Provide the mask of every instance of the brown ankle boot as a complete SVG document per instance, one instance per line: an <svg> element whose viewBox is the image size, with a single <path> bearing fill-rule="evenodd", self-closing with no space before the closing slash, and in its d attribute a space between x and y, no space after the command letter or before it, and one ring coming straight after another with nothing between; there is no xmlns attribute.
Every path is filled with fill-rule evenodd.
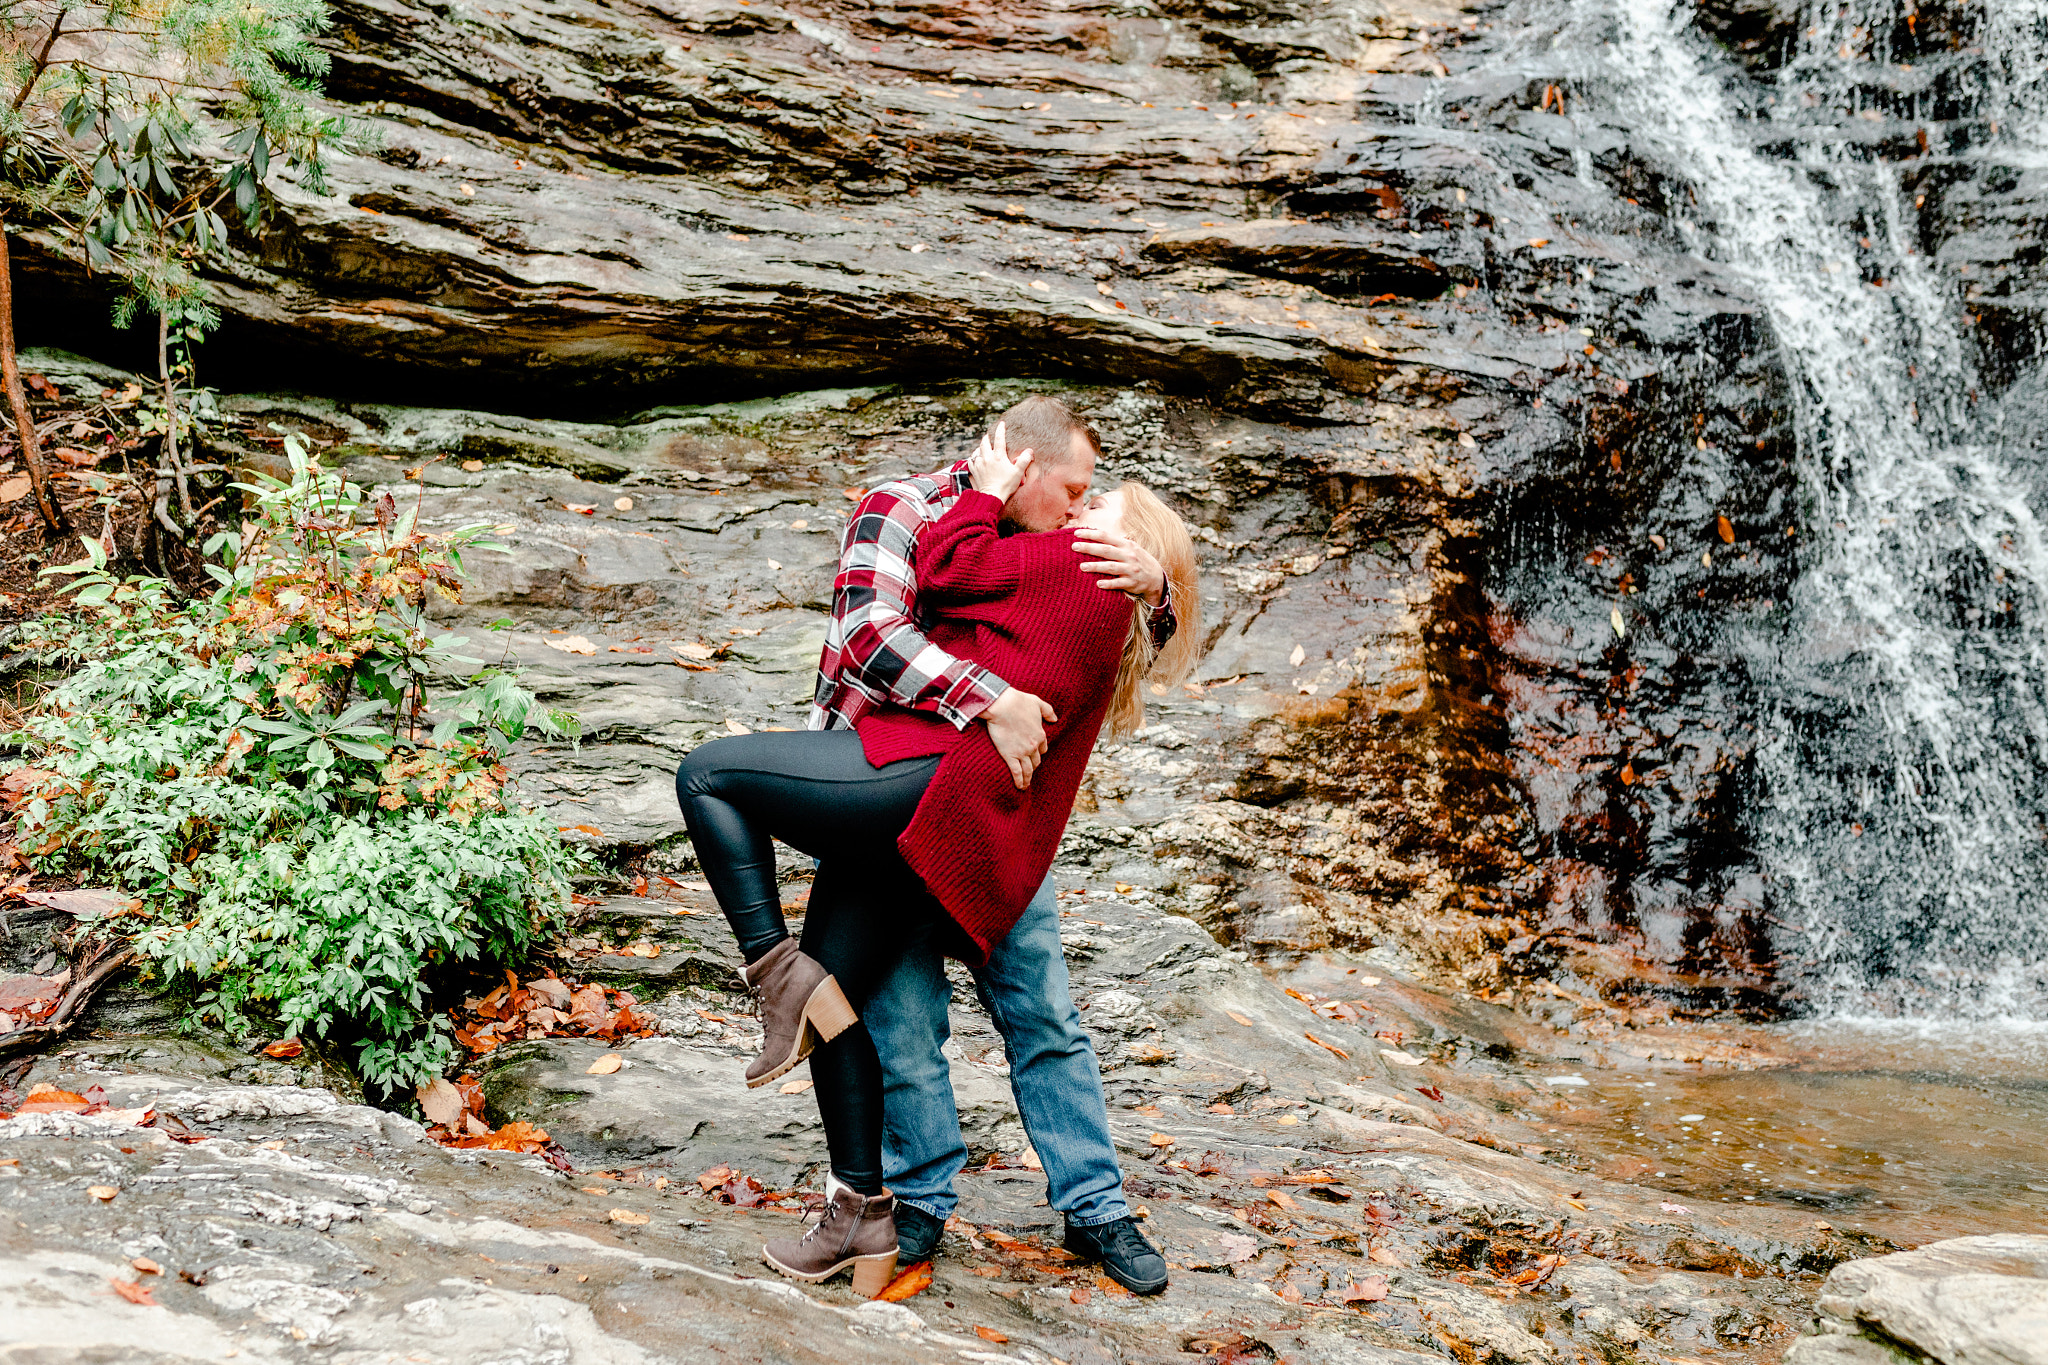
<svg viewBox="0 0 2048 1365"><path fill-rule="evenodd" d="M764 1035L763 1052L746 1068L746 1085L752 1089L778 1078L806 1058L816 1044L833 1039L856 1021L856 1015L834 978L817 961L800 951L795 938L786 938L743 972L746 983L758 993L759 1015Z"/></svg>
<svg viewBox="0 0 2048 1365"><path fill-rule="evenodd" d="M763 1259L782 1275L808 1282L822 1282L851 1265L855 1293L872 1300L886 1288L894 1276L898 1253L893 1195L886 1191L876 1196L864 1196L828 1176L827 1199L822 1218L801 1237L774 1240L763 1246Z"/></svg>

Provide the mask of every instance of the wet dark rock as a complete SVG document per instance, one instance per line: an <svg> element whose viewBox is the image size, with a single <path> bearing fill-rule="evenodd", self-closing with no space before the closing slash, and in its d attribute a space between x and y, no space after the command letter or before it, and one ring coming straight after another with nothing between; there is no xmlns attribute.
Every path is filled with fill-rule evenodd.
<svg viewBox="0 0 2048 1365"><path fill-rule="evenodd" d="M1628 131L1576 97L1571 118L1525 69L1496 65L1476 16L1264 6L1164 17L1123 10L910 12L854 7L431 11L393 0L340 6L330 93L384 132L377 154L339 158L327 197L281 182L271 229L222 266L227 326L206 363L244 389L312 354L327 398L236 397L227 406L257 423L216 453L274 462L280 423L317 437L354 477L384 485L424 456L438 516L512 525L513 558L483 564L467 621L520 620L498 641L585 723L585 743L523 754L521 776L564 824L624 851L672 845L679 831L663 770L724 724L799 724L848 487L931 466L967 450L977 426L1026 388L1063 380L1108 437L1109 473L1146 477L1200 516L1214 601L1205 696L1193 754L1131 748L1132 780L1107 775L1089 828L1118 839L1194 802L1201 821L1317 830L1318 844L1187 870L1216 892L1204 922L1258 944L1401 941L1449 973L1496 980L1507 942L1564 933L1644 956L1662 969L1761 984L1770 972L1744 917L1753 870L1736 823L1753 707L1726 644L1729 618L1766 619L1790 569L1782 386L1753 303L1664 217L1684 196L1628 155ZM687 635L732 647L715 672L679 677L665 648ZM84 285L45 255L29 271L38 299L75 298ZM596 657L554 653L550 632L592 639ZM83 312L30 309L52 329Z"/></svg>

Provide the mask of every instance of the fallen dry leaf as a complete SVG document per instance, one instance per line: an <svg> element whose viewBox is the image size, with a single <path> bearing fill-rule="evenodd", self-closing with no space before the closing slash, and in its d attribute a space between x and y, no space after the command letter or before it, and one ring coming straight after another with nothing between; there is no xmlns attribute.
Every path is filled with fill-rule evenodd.
<svg viewBox="0 0 2048 1365"><path fill-rule="evenodd" d="M61 999L68 977L46 977L30 973L0 977L0 1011L17 1018L39 1016L53 1008Z"/></svg>
<svg viewBox="0 0 2048 1365"><path fill-rule="evenodd" d="M630 1210L614 1208L608 1212L609 1220L618 1223L630 1225L644 1225L650 1222L650 1215Z"/></svg>
<svg viewBox="0 0 2048 1365"><path fill-rule="evenodd" d="M549 1134L525 1121L512 1121L495 1131L485 1133L480 1144L484 1149L532 1153L540 1152L551 1143ZM466 1141L455 1145L475 1145Z"/></svg>
<svg viewBox="0 0 2048 1365"><path fill-rule="evenodd" d="M877 1297L880 1301L894 1303L904 1301L929 1288L933 1281L932 1263L927 1260L918 1262L899 1274Z"/></svg>
<svg viewBox="0 0 2048 1365"><path fill-rule="evenodd" d="M594 656L597 651L593 643L581 635L570 635L557 639L544 639L544 643L550 647L562 652L579 655Z"/></svg>
<svg viewBox="0 0 2048 1365"><path fill-rule="evenodd" d="M0 503L9 503L21 500L29 494L32 488L31 479L25 474L21 474L0 481Z"/></svg>
<svg viewBox="0 0 2048 1365"><path fill-rule="evenodd" d="M1297 644L1289 655L1289 662L1290 666L1298 667L1305 661L1306 651L1304 646Z"/></svg>
<svg viewBox="0 0 2048 1365"><path fill-rule="evenodd" d="M1078 1305L1084 1305L1090 1302L1092 1295L1092 1288L1087 1285L1080 1285L1073 1288L1070 1292L1070 1301Z"/></svg>
<svg viewBox="0 0 2048 1365"><path fill-rule="evenodd" d="M1292 1126L1297 1125L1300 1121L1298 1116L1291 1113L1280 1115L1274 1122L1282 1126Z"/></svg>
<svg viewBox="0 0 2048 1365"><path fill-rule="evenodd" d="M1162 1133L1155 1132L1150 1135L1149 1142L1153 1147L1162 1149L1174 1146L1177 1140L1173 1137Z"/></svg>
<svg viewBox="0 0 2048 1365"><path fill-rule="evenodd" d="M628 496L622 496L615 499L613 503L614 509L621 512L633 510L634 500Z"/></svg>
<svg viewBox="0 0 2048 1365"><path fill-rule="evenodd" d="M276 1059L293 1059L303 1055L304 1049L302 1041L295 1038L286 1038L270 1044L263 1049L264 1055Z"/></svg>
<svg viewBox="0 0 2048 1365"><path fill-rule="evenodd" d="M1507 1277L1507 1282L1520 1286L1529 1286L1539 1283L1548 1278L1562 1262L1563 1257L1559 1255L1549 1255L1540 1258L1528 1267L1514 1275Z"/></svg>
<svg viewBox="0 0 2048 1365"><path fill-rule="evenodd" d="M986 1341L998 1344L1008 1343L1009 1339L1007 1335L994 1329L978 1325L974 1329L977 1336Z"/></svg>
<svg viewBox="0 0 2048 1365"><path fill-rule="evenodd" d="M1731 544L1735 542L1735 531L1729 519L1724 515L1718 515L1716 519L1716 528L1719 536L1724 543Z"/></svg>
<svg viewBox="0 0 2048 1365"><path fill-rule="evenodd" d="M112 889L88 888L64 891L20 893L21 899L78 916L112 916L140 907L141 902Z"/></svg>
<svg viewBox="0 0 2048 1365"><path fill-rule="evenodd" d="M454 1129L461 1121L465 1108L461 1091L444 1077L416 1088L416 1097L429 1124Z"/></svg>
<svg viewBox="0 0 2048 1365"><path fill-rule="evenodd" d="M1268 1201L1275 1206L1287 1210L1295 1210L1298 1206L1292 1197L1281 1191L1275 1190L1269 1190L1266 1197Z"/></svg>
<svg viewBox="0 0 2048 1365"><path fill-rule="evenodd" d="M785 1082L779 1089L779 1093L786 1095L792 1095L805 1092L812 1087L813 1081L809 1079L802 1079Z"/></svg>
<svg viewBox="0 0 2048 1365"><path fill-rule="evenodd" d="M584 505L563 503L564 509L577 514L587 516L594 516L596 509L596 505Z"/></svg>
<svg viewBox="0 0 2048 1365"><path fill-rule="evenodd" d="M1240 1025L1248 1027L1255 1026L1255 1021L1248 1017L1236 1011L1226 1011L1227 1016Z"/></svg>
<svg viewBox="0 0 2048 1365"><path fill-rule="evenodd" d="M128 1301L139 1306L159 1306L153 1298L151 1289L137 1281L123 1281L116 1279L110 1279L109 1284L115 1292Z"/></svg>
<svg viewBox="0 0 2048 1365"><path fill-rule="evenodd" d="M91 1102L85 1097L74 1092L58 1090L53 1087L43 1086L32 1090L17 1108L16 1113L82 1113L91 1107Z"/></svg>
<svg viewBox="0 0 2048 1365"><path fill-rule="evenodd" d="M728 732L733 735L743 735L753 733L750 729L732 718L727 718L724 723Z"/></svg>
<svg viewBox="0 0 2048 1365"><path fill-rule="evenodd" d="M685 657L700 661L714 658L719 651L716 647L695 641L672 644L670 647L673 651Z"/></svg>
<svg viewBox="0 0 2048 1365"><path fill-rule="evenodd" d="M118 1187L109 1185L94 1185L87 1188L87 1193L93 1198L102 1202L110 1201L118 1195L119 1191Z"/></svg>
<svg viewBox="0 0 2048 1365"><path fill-rule="evenodd" d="M1416 1067L1424 1064L1423 1060L1401 1051L1390 1049L1380 1049L1380 1055L1388 1061L1397 1065Z"/></svg>
<svg viewBox="0 0 2048 1365"><path fill-rule="evenodd" d="M1311 1032L1304 1031L1304 1036L1307 1040L1332 1053L1341 1059L1348 1060L1350 1055L1347 1051L1319 1037Z"/></svg>
<svg viewBox="0 0 2048 1365"><path fill-rule="evenodd" d="M618 1072L622 1066L622 1058L615 1053L607 1053L594 1061L584 1074L599 1075L606 1075Z"/></svg>
<svg viewBox="0 0 2048 1365"><path fill-rule="evenodd" d="M1338 1301L1346 1304L1366 1302L1378 1302L1388 1298L1389 1282L1383 1277L1373 1276L1356 1281L1336 1295Z"/></svg>
<svg viewBox="0 0 2048 1365"><path fill-rule="evenodd" d="M472 459L461 462L460 468L465 472L475 473L480 471L484 468L484 464L481 460Z"/></svg>

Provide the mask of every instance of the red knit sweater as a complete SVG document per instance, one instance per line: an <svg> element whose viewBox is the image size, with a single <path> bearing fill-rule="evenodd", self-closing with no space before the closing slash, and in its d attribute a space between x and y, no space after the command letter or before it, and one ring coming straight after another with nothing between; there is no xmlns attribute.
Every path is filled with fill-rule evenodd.
<svg viewBox="0 0 2048 1365"><path fill-rule="evenodd" d="M927 634L932 643L1049 702L1060 718L1048 727L1049 745L1027 791L1018 791L983 724L959 730L940 718L892 707L875 710L857 722L865 755L876 766L912 757L945 754L909 825L897 842L903 857L972 941L977 966L1012 928L1049 869L1105 715L1133 615L1131 600L1080 569L1071 531L997 535L1000 500L971 489L919 536L916 553L919 600L936 614Z"/></svg>

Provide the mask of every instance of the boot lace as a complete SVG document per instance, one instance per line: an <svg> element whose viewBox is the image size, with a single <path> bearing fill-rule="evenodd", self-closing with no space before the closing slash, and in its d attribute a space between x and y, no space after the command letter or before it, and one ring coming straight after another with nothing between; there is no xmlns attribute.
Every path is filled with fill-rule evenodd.
<svg viewBox="0 0 2048 1365"><path fill-rule="evenodd" d="M1105 1256L1113 1255L1124 1260L1157 1254L1155 1249L1138 1229L1134 1221L1127 1218L1118 1220L1106 1227L1097 1227L1086 1229Z"/></svg>

